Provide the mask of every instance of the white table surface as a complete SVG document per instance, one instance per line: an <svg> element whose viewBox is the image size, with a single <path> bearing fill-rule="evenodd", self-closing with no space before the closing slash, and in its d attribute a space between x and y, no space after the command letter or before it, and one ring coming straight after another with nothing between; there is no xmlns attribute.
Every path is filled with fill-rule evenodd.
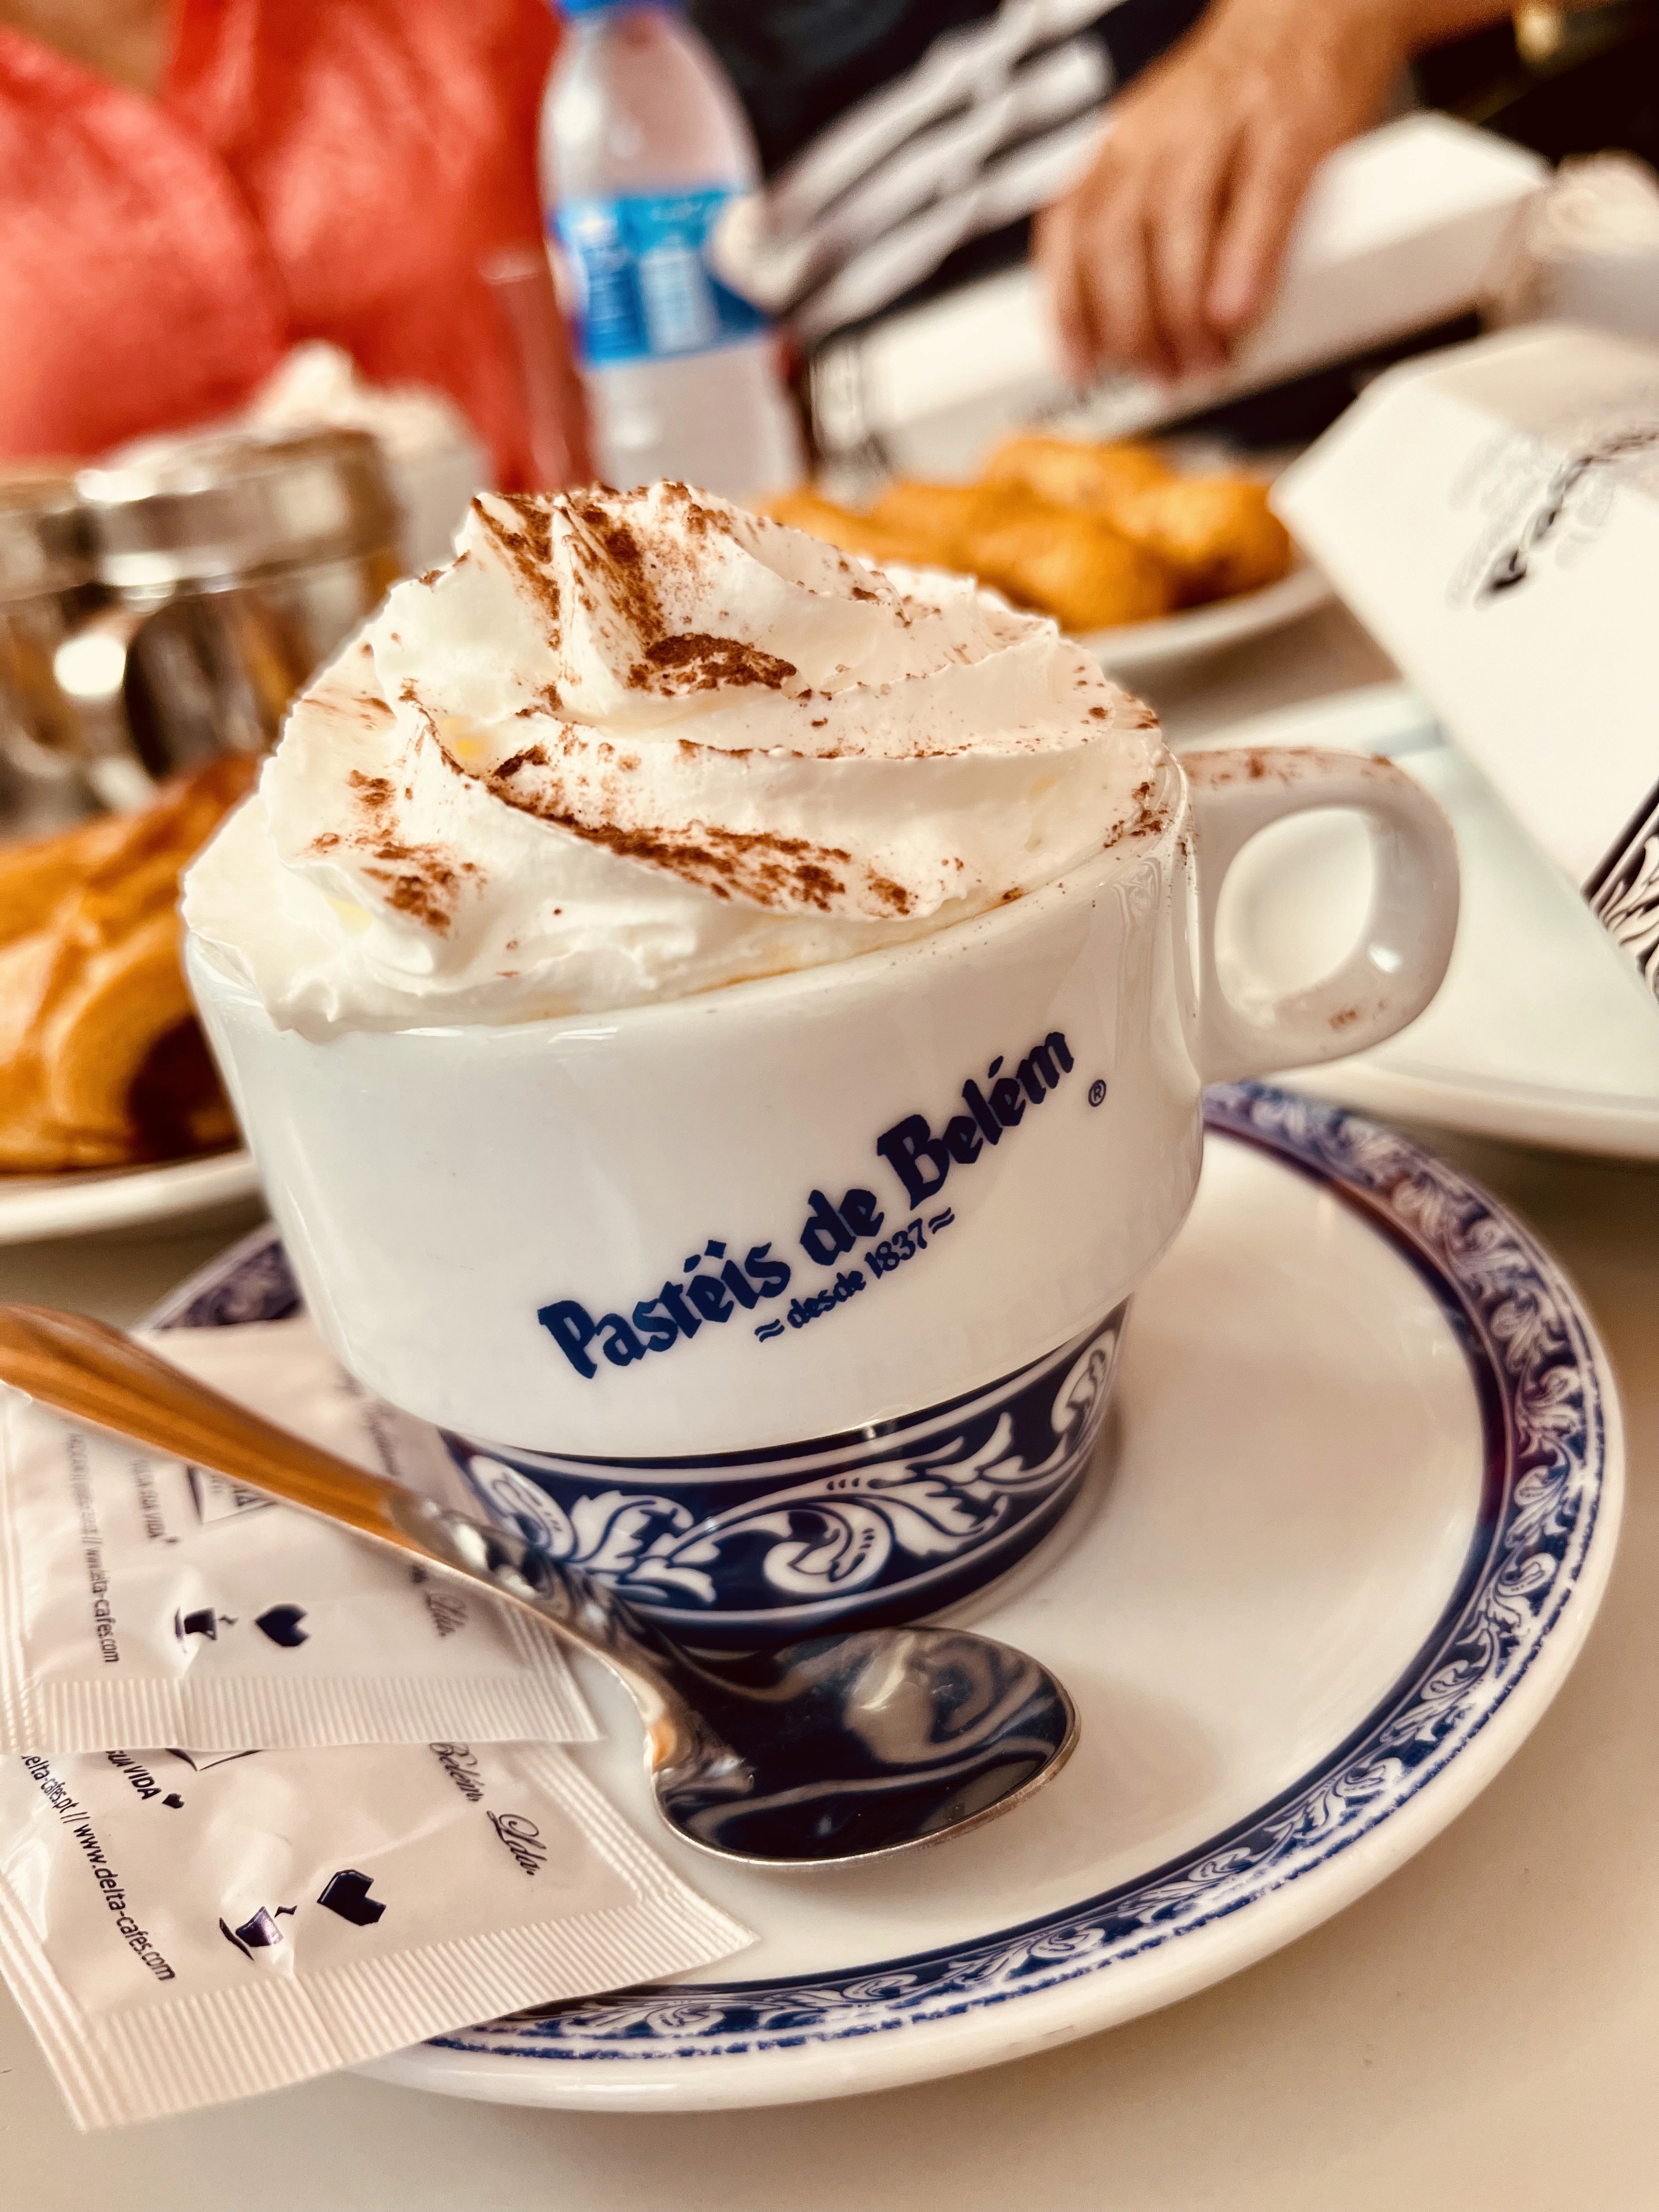
<svg viewBox="0 0 1659 2212"><path fill-rule="evenodd" d="M1620 1375L1627 1419L1631 1480L1621 1550L1605 1608L1576 1673L1528 1745L1475 1806L1422 1855L1344 1915L1234 1980L1139 2022L988 2073L859 2100L789 2109L648 2118L547 2114L471 2106L340 2076L212 2113L89 2137L76 2136L15 2008L0 1994L0 2208L98 2207L118 2212L1655 2212L1659 2206L1659 1170L1552 1156L1419 1132L1500 1193L1555 1247L1597 1316ZM1178 734L1392 672L1334 611L1158 694ZM225 1226L207 1232L0 1250L0 1295L78 1304L125 1322L227 1240Z"/></svg>

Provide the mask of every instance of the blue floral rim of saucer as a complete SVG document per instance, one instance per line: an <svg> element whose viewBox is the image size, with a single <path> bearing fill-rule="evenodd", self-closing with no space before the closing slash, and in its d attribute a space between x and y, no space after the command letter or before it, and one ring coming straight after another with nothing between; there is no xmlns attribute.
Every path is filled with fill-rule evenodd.
<svg viewBox="0 0 1659 2212"><path fill-rule="evenodd" d="M1521 1683L1565 1613L1583 1571L1601 1507L1616 1412L1603 1398L1596 1349L1574 1293L1549 1256L1512 1217L1456 1170L1397 1133L1343 1109L1256 1084L1213 1087L1205 1102L1207 1129L1259 1146L1360 1212L1419 1273L1463 1346L1478 1395L1485 1442L1484 1489L1468 1554L1442 1617L1391 1691L1342 1744L1271 1802L1175 1861L1097 1896L981 1939L848 1970L771 1980L627 1990L434 2039L446 2051L560 2063L732 2057L825 2044L959 2015L1103 1972L1188 1936L1322 1867L1375 1832L1471 1747ZM154 1318L158 1325L208 1326L284 1317L299 1305L274 1230L252 1237L189 1284Z"/></svg>

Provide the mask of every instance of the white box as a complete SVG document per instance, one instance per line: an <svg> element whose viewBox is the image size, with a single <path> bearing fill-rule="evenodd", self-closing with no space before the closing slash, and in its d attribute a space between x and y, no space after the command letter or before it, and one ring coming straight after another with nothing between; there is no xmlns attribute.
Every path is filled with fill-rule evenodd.
<svg viewBox="0 0 1659 2212"><path fill-rule="evenodd" d="M1474 306L1500 244L1549 171L1536 155L1443 115L1409 114L1335 150L1318 171L1297 221L1275 302L1224 372L1169 386L1126 374L1108 377L1066 425L1103 438L1133 434L1455 318ZM821 446L830 456L856 452L873 439L897 471L955 477L973 471L990 443L1009 430L1075 407L1036 274L1024 266L968 287L825 347L813 369L813 413Z"/></svg>
<svg viewBox="0 0 1659 2212"><path fill-rule="evenodd" d="M1659 346L1549 323L1503 333L1392 368L1277 482L1273 503L1350 605L1484 769L1539 842L1578 882L1613 935L1633 952L1659 991Z"/></svg>

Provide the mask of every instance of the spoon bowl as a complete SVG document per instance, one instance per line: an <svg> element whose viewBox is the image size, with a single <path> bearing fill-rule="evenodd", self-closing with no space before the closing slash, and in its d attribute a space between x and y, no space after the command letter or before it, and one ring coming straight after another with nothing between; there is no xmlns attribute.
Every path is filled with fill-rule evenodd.
<svg viewBox="0 0 1659 2212"><path fill-rule="evenodd" d="M741 1762L729 1773L704 1756L658 1767L652 1783L665 1819L691 1844L757 1863L827 1864L931 1844L1012 1808L1057 1770L1076 1742L1077 1717L1063 1689L1031 1658L994 1640L949 1628L907 1627L817 1638L702 1674L698 1711Z"/></svg>
<svg viewBox="0 0 1659 2212"><path fill-rule="evenodd" d="M626 1686L644 1723L647 1772L658 1814L685 1843L722 1857L786 1870L847 1864L933 1844L1013 1808L1057 1773L1077 1741L1078 1717L1064 1686L1032 1657L991 1639L951 1627L897 1626L816 1637L771 1652L716 1659L684 1650L595 1577L561 1564L520 1534L478 1521L341 1459L237 1405L120 1333L88 1317L32 1306L0 1306L0 1378L43 1403L325 1518L520 1606L568 1644L605 1663Z"/></svg>

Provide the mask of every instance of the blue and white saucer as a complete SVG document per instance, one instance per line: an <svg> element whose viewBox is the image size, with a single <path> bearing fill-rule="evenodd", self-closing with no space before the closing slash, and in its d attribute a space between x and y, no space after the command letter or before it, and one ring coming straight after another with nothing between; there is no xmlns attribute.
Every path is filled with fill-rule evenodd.
<svg viewBox="0 0 1659 2212"><path fill-rule="evenodd" d="M685 1853L686 1878L761 1933L755 1949L698 1982L613 1995L443 2037L363 2070L408 2086L509 2104L667 2111L799 2100L895 2086L994 2063L1116 2023L1218 1980L1306 1931L1376 1883L1446 1826L1510 1758L1562 1683L1597 1608L1614 1551L1623 1479L1619 1409L1608 1364L1572 1288L1527 1231L1479 1188L1415 1145L1336 1108L1253 1085L1212 1091L1204 1180L1190 1223L1133 1306L1105 1456L1092 1488L1025 1568L957 1615L1038 1655L1073 1691L1084 1723L1079 1753L1033 1809L909 1860L803 1877L723 1868ZM278 1249L251 1239L168 1312L196 1325L277 1316L294 1299ZM607 1678L586 1669L583 1682L615 1737L576 1755L661 1850L641 1779L636 1723Z"/></svg>

